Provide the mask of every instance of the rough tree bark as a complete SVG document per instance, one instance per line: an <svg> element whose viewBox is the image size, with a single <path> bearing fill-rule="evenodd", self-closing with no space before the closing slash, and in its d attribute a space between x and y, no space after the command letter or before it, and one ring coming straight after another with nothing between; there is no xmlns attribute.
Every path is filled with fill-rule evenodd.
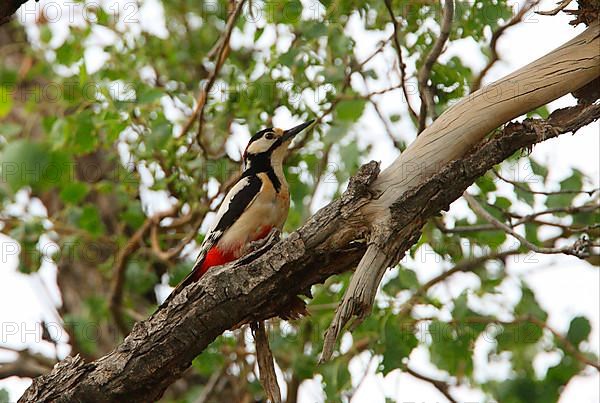
<svg viewBox="0 0 600 403"><path fill-rule="evenodd" d="M334 274L353 269L359 260L377 262L377 273L396 261L417 239L426 220L449 206L476 178L520 149L567 132L573 131L600 118L600 105L582 105L555 112L546 120L529 119L521 123L513 123L486 140L481 141L488 132L513 118L583 86L600 75L600 32L597 23L581 35L543 58L469 97L448 110L410 146L394 164L379 175L379 165L373 161L361 168L342 197L319 211L302 227L252 262L216 268L175 297L167 307L156 312L150 318L135 325L131 333L120 346L101 359L88 363L79 357L69 357L58 364L51 373L36 379L20 400L24 402L144 402L156 400L170 383L177 379L199 353L222 332L245 320L261 320L274 316L287 300ZM486 98L485 93L496 88L496 97ZM382 246L389 255L380 255ZM368 248L376 254L364 255Z"/></svg>

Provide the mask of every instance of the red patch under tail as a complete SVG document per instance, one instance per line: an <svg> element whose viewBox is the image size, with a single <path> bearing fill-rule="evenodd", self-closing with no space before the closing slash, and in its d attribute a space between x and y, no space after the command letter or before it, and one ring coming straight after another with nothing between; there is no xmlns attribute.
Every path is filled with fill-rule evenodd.
<svg viewBox="0 0 600 403"><path fill-rule="evenodd" d="M236 257L233 251L221 251L215 246L210 249L207 253L201 266L199 270L195 273L193 281L197 281L207 272L209 268L222 265L230 262L236 259Z"/></svg>
<svg viewBox="0 0 600 403"><path fill-rule="evenodd" d="M215 246L208 251L200 268L193 276L193 281L198 281L211 267L223 265L235 260L240 256L236 256L235 250L226 251L220 250ZM263 226L255 237L251 241L259 240L264 238L272 231L272 226Z"/></svg>

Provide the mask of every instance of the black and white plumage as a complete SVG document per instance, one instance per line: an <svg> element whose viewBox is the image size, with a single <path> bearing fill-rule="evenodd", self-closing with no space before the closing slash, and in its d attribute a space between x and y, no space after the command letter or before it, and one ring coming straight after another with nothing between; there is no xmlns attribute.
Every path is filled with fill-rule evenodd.
<svg viewBox="0 0 600 403"><path fill-rule="evenodd" d="M312 120L286 131L278 128L268 128L260 131L251 138L243 155L244 168L241 176L225 197L217 213L216 217L201 246L200 252L190 274L180 283L163 304L163 306L175 295L186 286L196 281L211 267L218 266L240 258L249 252L248 248L251 243L265 237L274 229L281 230L288 214L290 201L288 185L283 172L283 161L288 151L288 147L295 135L313 123Z"/></svg>

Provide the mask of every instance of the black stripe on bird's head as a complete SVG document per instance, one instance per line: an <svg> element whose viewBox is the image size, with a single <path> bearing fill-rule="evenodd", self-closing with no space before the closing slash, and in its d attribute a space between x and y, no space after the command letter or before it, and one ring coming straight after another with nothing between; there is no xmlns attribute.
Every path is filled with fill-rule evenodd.
<svg viewBox="0 0 600 403"><path fill-rule="evenodd" d="M244 152L243 157L246 167L250 166L249 162L262 160L269 165L270 165L273 156L276 162L281 162L287 151L289 145L295 136L313 123L314 119L290 129L286 130L278 128L267 128L260 131L252 136Z"/></svg>

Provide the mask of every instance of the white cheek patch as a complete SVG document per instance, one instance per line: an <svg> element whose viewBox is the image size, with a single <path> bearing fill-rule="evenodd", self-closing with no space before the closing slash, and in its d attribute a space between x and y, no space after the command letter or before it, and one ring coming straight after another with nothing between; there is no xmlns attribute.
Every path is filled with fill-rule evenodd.
<svg viewBox="0 0 600 403"><path fill-rule="evenodd" d="M275 139L271 140L265 139L264 137L251 143L247 150L247 153L252 154L257 154L268 151L269 149L275 141Z"/></svg>

